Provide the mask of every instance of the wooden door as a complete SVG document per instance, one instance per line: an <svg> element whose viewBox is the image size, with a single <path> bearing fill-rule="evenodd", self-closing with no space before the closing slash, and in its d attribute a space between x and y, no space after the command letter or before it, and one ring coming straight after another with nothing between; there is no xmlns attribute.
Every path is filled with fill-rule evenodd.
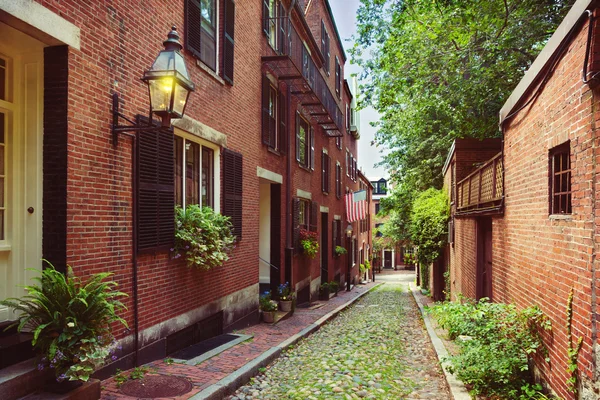
<svg viewBox="0 0 600 400"><path fill-rule="evenodd" d="M385 251L384 252L384 268L392 268L392 252L387 250Z"/></svg>
<svg viewBox="0 0 600 400"><path fill-rule="evenodd" d="M492 262L493 258L492 239L492 221L490 217L478 219L477 224L478 229L477 232L478 237L477 244L477 251L478 255L477 260L477 280L476 295L477 299L486 298L492 299Z"/></svg>

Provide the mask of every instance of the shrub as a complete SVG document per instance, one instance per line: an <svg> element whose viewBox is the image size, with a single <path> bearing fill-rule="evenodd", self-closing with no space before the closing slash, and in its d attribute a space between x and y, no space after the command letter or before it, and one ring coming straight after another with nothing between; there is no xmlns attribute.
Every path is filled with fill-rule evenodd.
<svg viewBox="0 0 600 400"><path fill-rule="evenodd" d="M312 232L301 228L300 233L300 239L301 245L303 249L304 254L311 258L315 257L317 253L319 248L318 239L318 235L316 232Z"/></svg>
<svg viewBox="0 0 600 400"><path fill-rule="evenodd" d="M530 390L528 366L529 357L540 352L545 355L546 351L540 335L540 329L551 330L550 322L537 306L519 310L513 305L490 303L486 298L478 302L461 299L462 303L450 302L439 303L431 307L429 311L443 328L447 329L451 338L456 340L461 334L469 337L458 341L460 350L458 355L449 357L450 371L456 373L458 378L471 387L473 394L488 396L496 396L501 399L517 399L525 395L525 389Z"/></svg>
<svg viewBox="0 0 600 400"><path fill-rule="evenodd" d="M335 249L335 254L338 256L342 255L347 254L347 250L344 247L340 246L336 246Z"/></svg>
<svg viewBox="0 0 600 400"><path fill-rule="evenodd" d="M33 335L32 344L35 350L41 354L41 359L38 365L39 370L49 367L55 370L57 381L87 381L94 371L103 365L109 356L113 354L115 342L111 330L111 323L119 322L126 326L126 322L116 314L126 308L117 298L127 295L114 290L117 286L116 282L104 280L113 274L107 273L93 274L85 284L73 274L72 269L68 267L67 276L55 270L54 266L49 263L40 276L33 279L40 283L25 287L28 294L20 299L6 299L0 303L21 312L17 322L11 326L18 325L18 331L29 330Z"/></svg>
<svg viewBox="0 0 600 400"><path fill-rule="evenodd" d="M203 207L196 205L189 205L184 209L176 205L175 209L176 221L175 244L173 250L175 258L179 258L183 253L188 266L208 270L222 264L229 259L229 254L232 250L235 239L232 233L229 217L217 213L209 207Z"/></svg>
<svg viewBox="0 0 600 400"><path fill-rule="evenodd" d="M271 293L269 292L265 292L264 294L260 296L259 301L259 306L262 311L267 312L277 311L278 305L275 301L271 299Z"/></svg>
<svg viewBox="0 0 600 400"><path fill-rule="evenodd" d="M338 292L339 290L339 283L336 281L330 281L329 283L329 287L330 293L334 293L334 294Z"/></svg>
<svg viewBox="0 0 600 400"><path fill-rule="evenodd" d="M423 264L430 264L439 256L441 251L445 245L447 240L447 223L449 216L449 200L445 191L431 188L419 195L414 201L411 214L410 231L412 241L419 249L415 259L411 259L414 262L418 261Z"/></svg>

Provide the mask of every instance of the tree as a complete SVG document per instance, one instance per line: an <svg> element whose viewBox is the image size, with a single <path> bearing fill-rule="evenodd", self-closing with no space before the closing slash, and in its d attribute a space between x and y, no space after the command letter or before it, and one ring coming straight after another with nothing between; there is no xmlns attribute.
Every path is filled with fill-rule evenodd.
<svg viewBox="0 0 600 400"><path fill-rule="evenodd" d="M401 190L407 197L431 187L441 188L443 182L442 169L449 147L454 139L463 137L484 138L500 136L497 113L575 0L362 0L357 16L358 32L351 54L354 61L363 67L362 106L372 105L381 115L375 142L391 150L381 163L389 170L392 179L404 186Z"/></svg>
<svg viewBox="0 0 600 400"><path fill-rule="evenodd" d="M430 264L437 259L447 242L447 224L449 216L449 200L445 191L431 188L418 195L413 204L410 223L410 233L412 241L419 248L417 252L419 263L426 265Z"/></svg>

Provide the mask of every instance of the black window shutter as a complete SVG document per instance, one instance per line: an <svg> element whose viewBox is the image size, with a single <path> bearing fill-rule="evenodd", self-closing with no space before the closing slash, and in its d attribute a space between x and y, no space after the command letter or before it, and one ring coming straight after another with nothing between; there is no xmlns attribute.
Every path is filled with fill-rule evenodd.
<svg viewBox="0 0 600 400"><path fill-rule="evenodd" d="M326 155L323 151L322 154L321 160L322 174L322 192L326 192Z"/></svg>
<svg viewBox="0 0 600 400"><path fill-rule="evenodd" d="M233 0L225 0L225 6L224 37L224 57L223 79L232 85L234 80L234 36L235 14L235 4Z"/></svg>
<svg viewBox="0 0 600 400"><path fill-rule="evenodd" d="M137 194L136 198L137 206L137 241L136 246L137 252L166 250L173 246L174 240L174 208L175 204L174 193L174 148L173 133L170 129L157 131L140 131L137 137L136 166Z"/></svg>
<svg viewBox="0 0 600 400"><path fill-rule="evenodd" d="M318 226L318 222L319 206L317 202L314 201L310 203L311 207L310 221L310 231L315 232L317 232Z"/></svg>
<svg viewBox="0 0 600 400"><path fill-rule="evenodd" d="M337 224L337 220L333 220L332 223L332 252L333 256L336 256L336 246L339 246L338 240L337 228L338 228Z"/></svg>
<svg viewBox="0 0 600 400"><path fill-rule="evenodd" d="M241 154L227 149L223 150L223 215L229 216L233 227L233 233L239 241L242 237L242 213L243 171L243 158Z"/></svg>
<svg viewBox="0 0 600 400"><path fill-rule="evenodd" d="M300 199L294 197L292 207L292 237L294 250L294 254L298 254L300 250L300 230L299 219L300 203Z"/></svg>
<svg viewBox="0 0 600 400"><path fill-rule="evenodd" d="M262 85L262 142L265 144L270 145L270 114L269 110L270 96L270 84L269 79L265 76L263 76Z"/></svg>
<svg viewBox="0 0 600 400"><path fill-rule="evenodd" d="M287 129L287 103L286 98L283 92L279 92L278 100L279 110L279 150L281 154L285 154L287 150L287 136L288 138Z"/></svg>
<svg viewBox="0 0 600 400"><path fill-rule="evenodd" d="M296 114L296 146L295 144L296 152L296 161L300 162L300 125L299 127L300 122L300 118L298 114Z"/></svg>
<svg viewBox="0 0 600 400"><path fill-rule="evenodd" d="M310 142L310 166L311 170L314 170L315 166L315 159L314 161L315 156L314 135L314 130L312 126L311 126L309 130Z"/></svg>
<svg viewBox="0 0 600 400"><path fill-rule="evenodd" d="M201 57L201 14L199 2L195 0L185 0L185 31L186 39L185 41L186 49L199 58Z"/></svg>
<svg viewBox="0 0 600 400"><path fill-rule="evenodd" d="M269 0L263 0L263 30L265 34L269 37L269 21L270 15Z"/></svg>

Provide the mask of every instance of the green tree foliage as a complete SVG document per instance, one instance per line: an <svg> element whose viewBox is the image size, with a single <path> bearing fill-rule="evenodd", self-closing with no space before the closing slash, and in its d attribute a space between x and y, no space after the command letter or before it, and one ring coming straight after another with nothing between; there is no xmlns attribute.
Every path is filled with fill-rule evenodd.
<svg viewBox="0 0 600 400"><path fill-rule="evenodd" d="M575 0L362 0L357 17L358 31L354 47L351 52L353 60L363 68L362 106L372 105L381 115L375 142L391 150L381 163L388 168L393 179L405 186L401 191L409 195L432 187L441 188L443 181L441 172L449 147L454 139L464 137L485 138L499 136L497 113Z"/></svg>
<svg viewBox="0 0 600 400"><path fill-rule="evenodd" d="M445 191L431 188L417 196L413 204L412 213L410 223L410 233L412 241L418 248L417 254L419 263L427 265L434 261L440 254L441 249L444 247L447 241L447 223L449 215L449 201Z"/></svg>

